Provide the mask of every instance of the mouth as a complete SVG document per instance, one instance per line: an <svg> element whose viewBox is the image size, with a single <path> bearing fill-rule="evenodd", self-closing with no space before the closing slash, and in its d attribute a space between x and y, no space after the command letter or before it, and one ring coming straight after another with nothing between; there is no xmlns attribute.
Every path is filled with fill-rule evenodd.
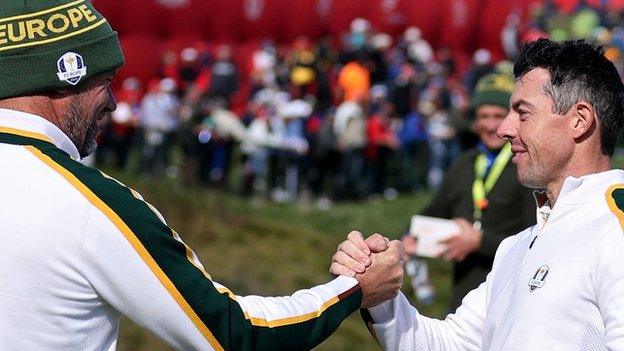
<svg viewBox="0 0 624 351"><path fill-rule="evenodd" d="M515 146L513 144L511 150L514 156L513 155L512 161L514 164L518 164L525 156L527 152L526 148L519 146Z"/></svg>

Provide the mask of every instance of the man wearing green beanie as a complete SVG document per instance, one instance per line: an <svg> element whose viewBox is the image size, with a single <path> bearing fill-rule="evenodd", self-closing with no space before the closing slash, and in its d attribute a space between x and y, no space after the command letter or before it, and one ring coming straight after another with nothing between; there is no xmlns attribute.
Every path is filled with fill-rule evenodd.
<svg viewBox="0 0 624 351"><path fill-rule="evenodd" d="M3 162L0 178L0 235L3 251L0 257L0 350L112 350L116 348L120 315L124 314L180 350L303 350L313 348L331 334L347 316L361 307L370 307L396 295L402 280L400 243L393 243L389 252L372 257L370 271L355 278L344 276L287 297L236 296L229 289L212 280L195 254L166 223L161 215L136 192L97 170L82 165L79 160L93 151L99 122L116 107L110 84L123 59L117 35L106 21L87 0L21 0L0 2L0 158Z"/></svg>
<svg viewBox="0 0 624 351"><path fill-rule="evenodd" d="M458 234L445 242L446 250L440 257L454 262L453 285L450 306L451 313L460 305L464 296L482 282L492 267L494 255L499 244L505 237L512 235L535 223L535 205L530 190L521 186L517 180L515 166L509 161L512 155L508 144L496 135L497 128L508 113L510 96L514 86L513 78L503 74L491 74L483 77L477 83L471 102L475 116L473 128L479 139L477 147L466 151L457 158L449 169L438 192L421 214L440 218L455 219L461 229ZM404 240L406 253L415 254L417 244L412 237L406 236Z"/></svg>

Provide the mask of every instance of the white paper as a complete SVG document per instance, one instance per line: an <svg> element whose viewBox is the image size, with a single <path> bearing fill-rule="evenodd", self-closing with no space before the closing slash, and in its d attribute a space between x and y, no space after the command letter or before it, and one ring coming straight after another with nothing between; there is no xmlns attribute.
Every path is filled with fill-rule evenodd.
<svg viewBox="0 0 624 351"><path fill-rule="evenodd" d="M416 215L411 218L410 235L418 239L416 255L424 257L439 257L445 250L445 245L440 242L457 235L460 233L460 227L454 220L444 219L433 217Z"/></svg>

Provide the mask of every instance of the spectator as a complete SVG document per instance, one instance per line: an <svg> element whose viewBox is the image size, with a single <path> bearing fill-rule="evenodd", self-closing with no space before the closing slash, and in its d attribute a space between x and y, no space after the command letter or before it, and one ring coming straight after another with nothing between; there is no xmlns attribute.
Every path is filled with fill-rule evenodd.
<svg viewBox="0 0 624 351"><path fill-rule="evenodd" d="M179 124L179 101L175 93L177 87L175 81L170 78L165 78L158 82L154 82L150 88L150 92L144 97L141 106L141 124L143 128L144 138L144 143L142 153L142 164L140 168L141 172L145 172L156 175L163 175L170 165L170 149L172 145L175 134Z"/></svg>
<svg viewBox="0 0 624 351"><path fill-rule="evenodd" d="M222 45L217 48L216 60L212 67L212 73L210 82L210 92L212 96L224 98L226 101L231 102L231 96L239 90L239 77L238 70L232 59L232 48L227 45Z"/></svg>

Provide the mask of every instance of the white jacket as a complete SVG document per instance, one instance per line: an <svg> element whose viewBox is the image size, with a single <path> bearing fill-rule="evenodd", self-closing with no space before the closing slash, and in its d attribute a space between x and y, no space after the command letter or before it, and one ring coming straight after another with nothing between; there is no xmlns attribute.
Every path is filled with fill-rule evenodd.
<svg viewBox="0 0 624 351"><path fill-rule="evenodd" d="M295 350L310 349L330 335L346 317L359 308L363 296L356 279L343 277L287 297L236 296L224 286L212 281L192 250L184 244L177 233L166 225L160 214L137 193L97 170L85 166L78 162L78 152L68 137L52 124L40 117L14 111L0 109L0 195L0 242L3 250L0 256L0 350L114 350L117 342L119 317L122 313L162 338L179 350Z"/></svg>
<svg viewBox="0 0 624 351"><path fill-rule="evenodd" d="M567 177L553 210L545 206L538 210L538 224L503 241L497 251L493 267L485 282L466 296L457 311L442 321L424 317L417 312L402 295L371 310L372 328L380 343L388 350L611 350L624 350L624 233L622 229L624 222L624 170L614 170L577 178Z"/></svg>

